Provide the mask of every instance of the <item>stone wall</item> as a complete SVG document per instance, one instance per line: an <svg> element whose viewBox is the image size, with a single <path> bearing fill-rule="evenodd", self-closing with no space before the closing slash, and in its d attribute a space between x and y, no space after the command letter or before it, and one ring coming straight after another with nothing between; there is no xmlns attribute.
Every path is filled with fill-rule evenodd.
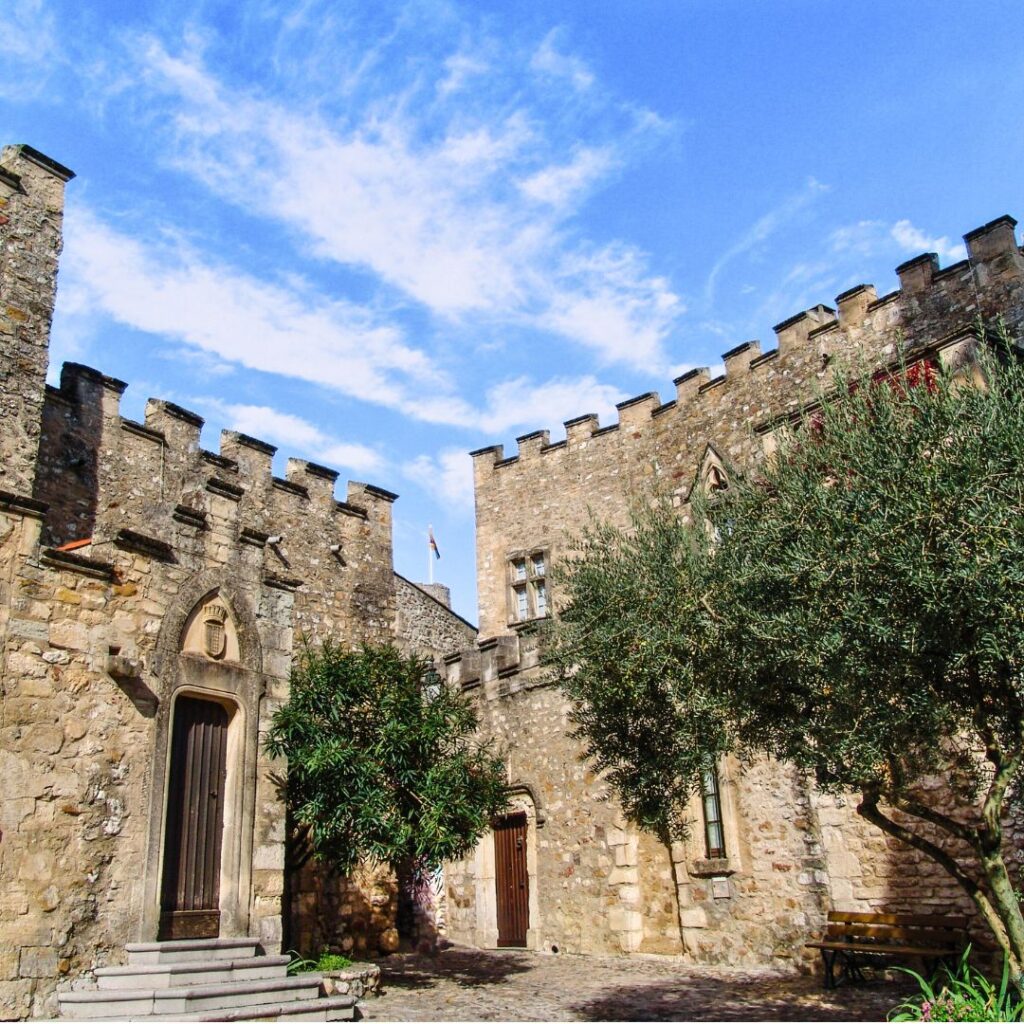
<svg viewBox="0 0 1024 1024"><path fill-rule="evenodd" d="M631 503L662 492L684 505L692 488L714 474L750 473L773 448L773 430L819 398L838 366L860 363L894 366L901 356L959 360L978 317L1002 318L1017 339L1024 333L1024 261L1014 234L1015 221L1005 216L965 236L970 259L941 270L931 253L899 266L900 289L879 299L870 285L853 288L836 298L837 310L820 305L777 325L778 347L763 354L755 341L724 353L725 374L712 380L706 370L694 370L675 380L676 398L664 404L654 392L620 404L617 422L601 428L595 416L583 415L565 423L566 439L552 443L546 430L521 436L517 454L507 459L500 445L473 452L477 518L477 564L482 638L477 647L446 659L450 679L479 698L484 734L499 741L530 816L531 946L586 952L678 952L705 962L810 962L802 942L819 931L828 908L972 909L959 888L927 860L895 843L856 816L852 802L816 794L799 776L775 763L721 767L727 857L712 862L703 857L700 806L691 808L697 835L667 849L626 825L606 785L587 770L579 744L567 738L567 707L558 692L545 685L529 623L512 623L509 560L539 550L555 563L594 516L624 527ZM496 944L493 844L487 837L472 857L448 868L450 932L454 938L484 947Z"/></svg>
<svg viewBox="0 0 1024 1024"><path fill-rule="evenodd" d="M515 808L527 811L529 824L530 926L527 943L533 949L576 953L685 955L700 962L800 961L808 930L821 927L827 900L827 883L819 834L806 792L792 773L763 763L742 772L737 764L725 766L720 778L726 822L726 858L708 861L699 827L686 842L667 846L626 821L607 783L585 764L579 743L570 738L569 705L539 664L540 645L535 634L499 639L446 658L448 681L476 699L484 735L494 738L507 763ZM447 865L449 938L472 945L491 948L498 942L492 840L487 836L470 858Z"/></svg>
<svg viewBox="0 0 1024 1024"><path fill-rule="evenodd" d="M475 642L477 631L473 625L453 612L446 601L439 599L447 595L447 589L438 584L416 584L395 573L396 605L397 609L395 630L399 645L403 650L436 660L453 651L459 650ZM436 596L427 589L431 587L439 589Z"/></svg>
<svg viewBox="0 0 1024 1024"><path fill-rule="evenodd" d="M158 937L164 823L171 729L177 699L185 695L211 700L228 711L220 885L220 935L255 935L271 953L281 947L285 888L285 814L281 784L287 765L267 758L263 744L273 713L287 698L291 665L300 637L351 644L394 640L397 609L391 547L391 493L368 483L349 483L343 501L335 498L336 471L291 458L283 478L272 474L273 446L236 432L223 431L218 452L201 447L202 418L167 401L149 400L141 424L119 415L124 382L77 363L63 366L59 389L45 386L48 333L53 304L63 185L71 173L28 147L12 147L0 157L0 684L0 1017L55 1016L55 985L99 965L122 961L126 942ZM345 900L306 908L313 915L353 912L352 934L364 925L354 905L361 900L395 917L377 879L360 874L345 883ZM435 602L430 624L420 625L407 607L404 630L419 643L439 646L468 626ZM204 613L224 632L203 633Z"/></svg>
<svg viewBox="0 0 1024 1024"><path fill-rule="evenodd" d="M5 357L0 362L0 419L4 424L4 442L0 467L0 490L30 496L37 452L44 383L47 370L49 331L53 313L61 235L65 183L74 176L73 172L28 146L7 146L0 153L0 349Z"/></svg>

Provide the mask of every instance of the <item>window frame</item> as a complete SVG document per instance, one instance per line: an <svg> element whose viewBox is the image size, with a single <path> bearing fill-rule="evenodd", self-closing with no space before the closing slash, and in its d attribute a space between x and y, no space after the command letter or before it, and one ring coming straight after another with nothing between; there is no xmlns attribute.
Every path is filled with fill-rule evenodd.
<svg viewBox="0 0 1024 1024"><path fill-rule="evenodd" d="M721 784L717 767L713 767L701 772L701 805L704 828L705 852L707 860L723 860L727 858L727 849L725 839L725 826L721 792ZM712 835L716 830L720 846L713 846ZM711 811L709 815L709 802Z"/></svg>
<svg viewBox="0 0 1024 1024"><path fill-rule="evenodd" d="M511 552L506 558L506 591L510 626L515 626L550 617L551 613L550 588L548 584L548 571L550 564L550 551L545 545ZM524 595L526 608L521 611Z"/></svg>

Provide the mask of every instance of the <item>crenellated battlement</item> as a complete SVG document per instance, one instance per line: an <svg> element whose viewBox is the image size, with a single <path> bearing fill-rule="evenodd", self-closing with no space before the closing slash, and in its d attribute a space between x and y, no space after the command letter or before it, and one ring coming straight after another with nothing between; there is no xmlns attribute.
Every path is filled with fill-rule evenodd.
<svg viewBox="0 0 1024 1024"><path fill-rule="evenodd" d="M836 296L834 308L823 303L799 312L775 325L776 347L763 352L759 340L745 341L722 354L725 373L712 379L707 368L694 368L674 380L675 397L665 402L653 391L617 404L617 422L602 426L595 414L580 415L564 423L565 439L551 443L549 430L539 430L517 437L517 454L507 456L501 443L472 451L477 475L548 457L564 455L603 436L640 437L661 417L694 419L722 416L722 404L750 405L750 392L776 386L780 376L803 382L808 376L822 378L824 369L835 356L873 356L900 341L909 351L962 333L979 316L1005 316L1012 331L1024 327L1024 259L1014 234L1016 220L1005 215L964 235L969 258L941 269L936 253L924 253L896 267L900 288L879 298L873 285L861 284Z"/></svg>
<svg viewBox="0 0 1024 1024"><path fill-rule="evenodd" d="M547 677L541 668L541 643L539 634L533 630L509 635L490 636L479 640L473 645L448 655L443 660L446 681L450 685L485 700L506 697L519 690L535 688L547 684Z"/></svg>
<svg viewBox="0 0 1024 1024"><path fill-rule="evenodd" d="M339 472L303 459L288 458L284 478L273 474L276 446L238 431L222 430L218 452L202 448L203 417L170 401L149 398L142 424L120 415L120 401L127 384L81 364L66 363L62 370L60 388L48 388L43 411L43 434L36 496L50 504L47 525L49 543L62 544L92 537L93 544L116 543L127 535L151 538L174 549L213 545L226 560L245 548L270 549L278 568L297 581L326 567L341 570L351 562L366 562L372 546L390 545L392 492L363 482L349 481L343 500L334 495Z"/></svg>
<svg viewBox="0 0 1024 1024"><path fill-rule="evenodd" d="M828 385L836 364L863 362L873 366L891 365L903 354L938 352L950 357L971 334L976 317L1001 317L1014 335L1024 337L1024 261L1010 217L1001 217L965 235L969 258L943 268L934 254L926 253L897 267L900 288L881 297L870 283L842 291L831 306L823 303L799 312L775 325L775 346L763 349L758 340L746 340L723 353L724 374L713 377L705 366L692 369L673 380L676 394L666 401L652 391L618 403L616 421L603 425L595 414L584 414L564 422L565 438L553 440L548 430L539 430L517 437L517 451L507 454L500 443L473 452L477 516L477 573L481 630L486 636L514 632L518 592L510 582L510 560L519 552L540 550L553 565L573 538L579 536L594 516L625 526L631 501L654 488L685 502L710 449L714 451L718 476L748 472L771 447L770 426L799 413ZM557 582L547 600L557 601Z"/></svg>

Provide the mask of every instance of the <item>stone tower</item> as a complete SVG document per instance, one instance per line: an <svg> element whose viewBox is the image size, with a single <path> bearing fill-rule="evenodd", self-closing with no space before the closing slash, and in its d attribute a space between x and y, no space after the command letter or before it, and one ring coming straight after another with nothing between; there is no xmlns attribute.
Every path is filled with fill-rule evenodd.
<svg viewBox="0 0 1024 1024"><path fill-rule="evenodd" d="M0 489L21 497L32 496L47 368L49 332L54 308L58 260L61 244L65 184L75 173L28 145L11 145L0 151L0 358Z"/></svg>

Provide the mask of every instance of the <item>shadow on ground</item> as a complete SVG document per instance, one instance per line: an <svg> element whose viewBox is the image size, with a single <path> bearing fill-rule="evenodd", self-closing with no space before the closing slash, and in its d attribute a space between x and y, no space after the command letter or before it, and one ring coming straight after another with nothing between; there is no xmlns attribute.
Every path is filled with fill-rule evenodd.
<svg viewBox="0 0 1024 1024"><path fill-rule="evenodd" d="M762 979L741 980L737 978L702 977L689 971L679 982L657 982L609 988L589 999L568 1004L567 1018L589 1021L678 1021L883 1021L894 1007L912 994L914 988L886 981L875 981L825 992L816 978L787 978L768 984Z"/></svg>
<svg viewBox="0 0 1024 1024"><path fill-rule="evenodd" d="M479 951L456 948L447 948L432 956L424 955L393 956L381 962L381 979L383 988L411 990L435 987L442 979L464 988L502 984L515 975L532 971L535 961L535 955L504 950L500 955L483 954Z"/></svg>
<svg viewBox="0 0 1024 1024"><path fill-rule="evenodd" d="M879 979L826 992L819 977L759 969L701 967L671 959L571 955L554 956L514 950L486 951L451 946L435 955L397 954L381 963L383 996L366 1004L367 1019L399 1021L619 1021L626 1020L649 1021L884 1021L890 1011L916 990L908 982Z"/></svg>

